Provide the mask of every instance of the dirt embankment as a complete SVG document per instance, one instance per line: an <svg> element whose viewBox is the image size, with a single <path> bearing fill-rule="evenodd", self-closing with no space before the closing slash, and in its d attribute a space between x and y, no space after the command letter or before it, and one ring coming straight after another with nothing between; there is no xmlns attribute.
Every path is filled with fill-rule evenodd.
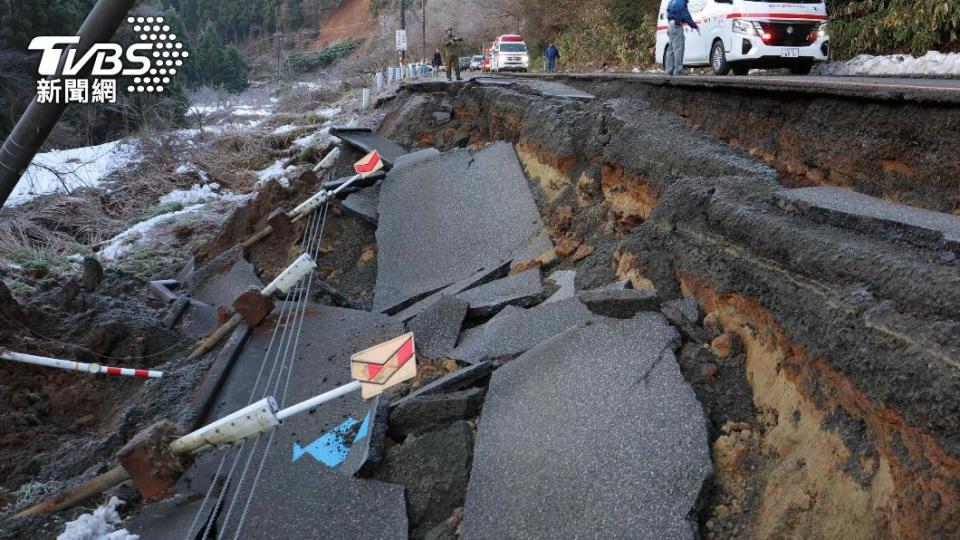
<svg viewBox="0 0 960 540"><path fill-rule="evenodd" d="M771 145L772 167L729 144L711 138L651 98L631 97L582 103L545 98L516 89L466 85L453 92L441 84L411 86L396 102L382 124L384 134L408 145L447 148L504 139L515 144L554 239L592 248L578 266L578 287L588 287L626 276L639 285L654 283L664 296L694 296L708 314L707 327L724 336L711 350L728 359L700 358L701 345L694 338L680 359L713 422L714 482L707 489L700 523L708 537L810 537L899 538L960 535L960 320L960 265L953 254L907 240L895 244L877 236L791 214L778 207L775 194L785 176L776 174L802 151L814 157L829 138L801 146L785 144L757 118L723 119L700 112L704 118L730 125ZM930 207L954 195L948 186L896 175L873 176L882 163L850 158L836 164L868 191ZM849 149L867 140L869 133L843 129L854 113L848 111L831 130ZM888 135L889 145L906 144L898 159L919 163L930 158L895 135ZM454 120L437 124L431 113L450 109ZM725 402L720 396L749 395L749 404ZM723 348L730 342L742 343L742 355ZM880 118L879 105L866 105L871 118ZM743 376L729 370L732 357ZM914 136L933 137L923 126ZM937 150L953 145L941 137ZM907 124L906 115L887 120Z"/></svg>
<svg viewBox="0 0 960 540"><path fill-rule="evenodd" d="M659 108L673 112L712 135L776 167L783 184L792 187L825 185L840 186L895 202L960 215L960 158L960 139L952 135L960 130L960 110L953 106L924 103L881 101L868 102L845 98L753 89L726 89L719 106L717 94L710 89L609 82L582 82L575 83L587 91L611 98L625 97L647 101Z"/></svg>

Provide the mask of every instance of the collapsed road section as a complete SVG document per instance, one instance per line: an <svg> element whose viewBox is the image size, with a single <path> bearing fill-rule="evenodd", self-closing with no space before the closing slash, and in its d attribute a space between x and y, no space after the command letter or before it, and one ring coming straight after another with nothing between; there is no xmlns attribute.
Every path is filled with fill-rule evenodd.
<svg viewBox="0 0 960 540"><path fill-rule="evenodd" d="M170 421L130 433L113 469L95 472L101 484L134 479L106 492L129 501L124 527L142 538L568 538L952 537L960 534L960 279L959 218L941 210L929 193L889 175L878 184L798 186L789 174L794 149L775 145L764 154L703 127L658 90L634 89L623 81L480 78L464 84L412 83L381 100L380 130L336 129L338 144L312 172L304 170L281 198L268 193L250 199L177 279L150 283L165 304L163 328L197 339L195 391ZM352 390L320 403L311 396L353 386L352 361L377 346L401 341L415 347L417 374L368 401ZM816 98L880 112L857 119L855 109L841 119L853 134L883 113L906 123L902 107L933 117L938 106L871 95ZM235 411L253 411L269 400L265 427L229 440L215 428L233 425ZM175 447L198 429L213 438L207 453L167 459L152 449ZM382 151L385 173L346 175L350 165L371 151ZM305 400L299 415L281 419L277 410ZM945 140L930 150L938 155L956 143ZM943 201L957 195L943 186Z"/></svg>
<svg viewBox="0 0 960 540"><path fill-rule="evenodd" d="M960 268L955 238L958 218L947 213L955 210L955 139L948 135L957 113L939 102L883 92L853 96L766 90L752 92L637 84L615 78L585 77L567 81L597 99L569 99L537 87L536 79L497 80L452 87L432 84L408 85L384 120L381 132L405 145L470 146L505 140L515 145L559 258L543 267L576 270L576 290L595 288L626 278L636 287L655 287L663 299L687 297L699 302L704 327L675 316L685 340L678 360L710 417L714 475L702 495L701 532L720 536L909 537L958 534L957 500L960 495L960 427L958 423ZM806 186L819 177L823 186L794 189L798 161L807 163ZM795 122L777 112L789 107L809 111ZM469 350L482 331L468 329L463 340ZM748 101L752 103L715 109L721 100ZM452 110L450 121L437 121L431 113ZM551 309L548 303L525 312ZM831 182L857 191L836 190ZM813 129L828 120L831 129Z"/></svg>

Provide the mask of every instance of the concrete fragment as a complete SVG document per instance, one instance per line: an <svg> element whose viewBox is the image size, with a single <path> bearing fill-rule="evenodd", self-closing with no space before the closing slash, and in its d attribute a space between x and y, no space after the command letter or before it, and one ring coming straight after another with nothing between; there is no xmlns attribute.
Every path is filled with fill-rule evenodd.
<svg viewBox="0 0 960 540"><path fill-rule="evenodd" d="M448 374L418 389L407 396L392 403L392 408L400 407L422 396L428 396L454 392L471 387L493 371L493 367L489 362L484 362L469 366Z"/></svg>
<svg viewBox="0 0 960 540"><path fill-rule="evenodd" d="M469 276L480 268L490 267L505 260L530 258L552 247L512 145L497 142L478 151L458 150L395 172L382 185L377 234L378 246L378 270L373 310L382 311L438 290Z"/></svg>
<svg viewBox="0 0 960 540"><path fill-rule="evenodd" d="M429 358L438 358L444 356L455 347L463 321L466 316L469 306L467 301L458 298L442 295L439 300L426 309L408 324L408 329L414 333L416 345L419 353Z"/></svg>
<svg viewBox="0 0 960 540"><path fill-rule="evenodd" d="M434 112L431 116L438 125L442 125L451 121L452 117L449 112Z"/></svg>
<svg viewBox="0 0 960 540"><path fill-rule="evenodd" d="M533 269L508 277L459 293L456 297L469 303L469 315L473 317L490 317L508 305L527 307L539 301L543 292L539 269Z"/></svg>
<svg viewBox="0 0 960 540"><path fill-rule="evenodd" d="M465 505L462 535L463 540L510 538L696 538L696 524L687 519L712 468L706 422L700 404L682 376L669 346L677 336L660 314L643 313L630 320L607 321L562 333L499 369L492 377L478 430L474 461Z"/></svg>
<svg viewBox="0 0 960 540"><path fill-rule="evenodd" d="M389 422L389 434L395 440L401 441L409 435L417 436L430 431L434 431L459 420L467 420L478 415L482 406L485 389L481 388L470 388L465 390L449 393L416 397L393 409L390 413Z"/></svg>
<svg viewBox="0 0 960 540"><path fill-rule="evenodd" d="M445 430L429 433L409 440L403 444L390 448L380 469L375 473L374 478L384 482L399 484L406 488L408 512L412 537L420 537L449 518L454 509L462 506L469 476L473 449L473 435L470 426L465 421L458 421Z"/></svg>
<svg viewBox="0 0 960 540"><path fill-rule="evenodd" d="M640 311L656 311L660 307L656 289L625 289L623 290L599 290L580 292L578 297L592 313L612 318L627 319L632 317Z"/></svg>
<svg viewBox="0 0 960 540"><path fill-rule="evenodd" d="M419 314L439 300L443 296L452 296L471 288L479 286L504 277L508 274L511 261L506 261L481 270L469 277L452 284L437 292L397 312L389 310L383 312L393 314L398 319L404 322L408 321Z"/></svg>
<svg viewBox="0 0 960 540"><path fill-rule="evenodd" d="M378 184L350 194L341 203L344 209L371 223L376 224L379 216L377 210L379 203L380 189L380 185Z"/></svg>
<svg viewBox="0 0 960 540"><path fill-rule="evenodd" d="M572 298L576 292L575 284L576 270L559 270L550 275L547 279L560 288L543 303L552 303L561 300Z"/></svg>

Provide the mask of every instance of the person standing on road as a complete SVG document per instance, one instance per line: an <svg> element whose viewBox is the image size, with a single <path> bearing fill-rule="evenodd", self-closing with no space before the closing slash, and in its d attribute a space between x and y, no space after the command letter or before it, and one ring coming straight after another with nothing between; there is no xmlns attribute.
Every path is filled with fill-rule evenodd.
<svg viewBox="0 0 960 540"><path fill-rule="evenodd" d="M440 48L437 48L433 56L431 64L433 71L434 75L439 75L441 69L443 65L443 57Z"/></svg>
<svg viewBox="0 0 960 540"><path fill-rule="evenodd" d="M442 43L443 53L447 63L446 72L448 81L452 80L453 72L456 72L456 81L461 81L461 71L459 62L459 58L461 54L462 46L462 38L454 35L454 31L452 27L447 29L447 34Z"/></svg>
<svg viewBox="0 0 960 540"><path fill-rule="evenodd" d="M560 57L560 53L558 49L555 45L551 43L546 49L545 54L547 65L547 71L552 73L556 71L556 60Z"/></svg>
<svg viewBox="0 0 960 540"><path fill-rule="evenodd" d="M667 33L670 45L669 54L672 58L666 58L664 63L667 68L667 75L684 76L683 65L685 42L684 25L688 25L699 33L699 27L693 19L688 8L688 0L671 0L667 8L668 28Z"/></svg>

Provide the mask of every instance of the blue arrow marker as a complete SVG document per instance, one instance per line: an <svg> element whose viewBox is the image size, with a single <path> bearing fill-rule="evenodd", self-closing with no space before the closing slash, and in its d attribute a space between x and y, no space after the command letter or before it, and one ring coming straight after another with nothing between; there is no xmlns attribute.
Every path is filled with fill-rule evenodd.
<svg viewBox="0 0 960 540"><path fill-rule="evenodd" d="M351 418L341 424L306 447L302 447L297 443L293 444L292 458L295 463L305 454L309 454L316 460L332 468L337 466L345 460L353 442L347 442L351 429L359 422Z"/></svg>

